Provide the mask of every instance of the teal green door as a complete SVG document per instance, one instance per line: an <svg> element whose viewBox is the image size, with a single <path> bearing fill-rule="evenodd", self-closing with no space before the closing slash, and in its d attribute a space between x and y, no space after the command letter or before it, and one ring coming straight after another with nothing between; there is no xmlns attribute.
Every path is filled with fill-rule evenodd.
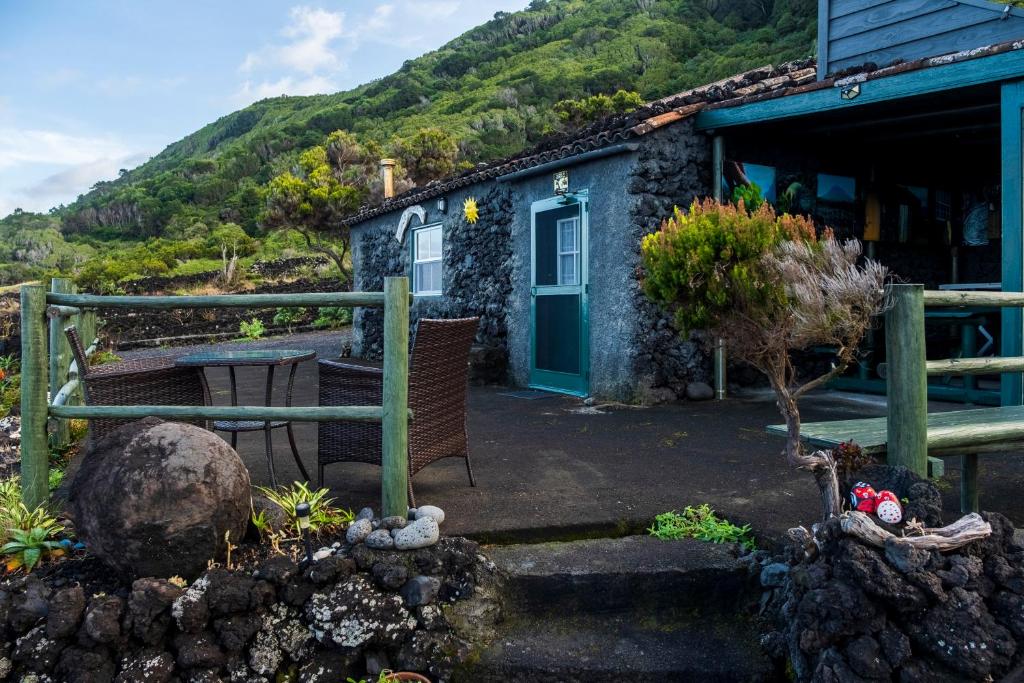
<svg viewBox="0 0 1024 683"><path fill-rule="evenodd" d="M589 336L587 308L587 197L584 192L536 202L532 207L531 252L531 387L584 396L589 393Z"/></svg>

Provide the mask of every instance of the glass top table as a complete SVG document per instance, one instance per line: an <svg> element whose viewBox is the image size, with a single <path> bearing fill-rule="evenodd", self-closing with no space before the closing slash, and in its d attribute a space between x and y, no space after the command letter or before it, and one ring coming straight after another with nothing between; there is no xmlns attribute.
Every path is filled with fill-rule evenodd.
<svg viewBox="0 0 1024 683"><path fill-rule="evenodd" d="M273 381L276 367L286 366L290 367L285 402L286 407L291 407L295 375L299 364L316 358L316 352L311 350L267 349L235 350L201 352L182 356L176 359L175 365L185 367L228 367L230 382L231 406L238 406L236 367L259 366L267 368L264 406L271 406L273 397ZM285 428L293 456L303 478L309 482L309 476L298 453L291 421L282 420L272 421L243 420L233 421L221 420L213 423L214 430L229 432L231 436L231 447L237 449L237 437L240 432L263 431L265 435L265 447L271 486L277 487L277 480L273 456L272 429Z"/></svg>

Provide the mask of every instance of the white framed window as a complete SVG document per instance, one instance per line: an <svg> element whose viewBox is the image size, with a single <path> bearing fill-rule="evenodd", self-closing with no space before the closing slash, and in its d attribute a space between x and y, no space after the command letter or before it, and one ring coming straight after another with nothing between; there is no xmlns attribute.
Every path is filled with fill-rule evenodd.
<svg viewBox="0 0 1024 683"><path fill-rule="evenodd" d="M413 233L413 268L412 279L413 293L419 295L442 295L442 225L436 225L417 229Z"/></svg>
<svg viewBox="0 0 1024 683"><path fill-rule="evenodd" d="M579 264L580 247L579 242L579 218L558 219L556 227L557 235L558 260L557 265L557 281L559 285L578 285L580 281Z"/></svg>

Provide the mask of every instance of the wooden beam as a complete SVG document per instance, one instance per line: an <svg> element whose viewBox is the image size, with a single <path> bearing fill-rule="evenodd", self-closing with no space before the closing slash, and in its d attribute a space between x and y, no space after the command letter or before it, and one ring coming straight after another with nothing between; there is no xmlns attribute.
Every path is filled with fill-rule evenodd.
<svg viewBox="0 0 1024 683"><path fill-rule="evenodd" d="M1022 179L1024 175L1024 159L1021 154L1024 143L1022 114L1024 110L1024 81L1004 82L1000 89L1001 219L1002 230L1001 251L1001 283L1003 293L1024 292L1024 198L1022 194ZM1001 310L1001 333L1000 354L1004 356L1024 355L1024 312L1017 308ZM1001 375L1000 401L1002 405L1020 405L1024 400L1024 377L1018 373Z"/></svg>
<svg viewBox="0 0 1024 683"><path fill-rule="evenodd" d="M343 421L381 422L382 410L380 406L306 406L280 407L256 406L180 406L158 405L113 406L105 405L83 406L65 406L50 406L49 411L52 416L75 419L119 419L134 420L146 417L156 417L169 420L226 420L267 421L284 420L296 422L322 422ZM406 418L411 417L407 411Z"/></svg>
<svg viewBox="0 0 1024 683"><path fill-rule="evenodd" d="M841 87L830 87L733 106L705 109L696 116L696 129L706 130L816 114L939 92L986 83L994 83L1018 77L1024 72L1024 50L1010 50L996 54L943 64L934 63L912 71L905 71L860 81L861 92L855 99L841 99Z"/></svg>
<svg viewBox="0 0 1024 683"><path fill-rule="evenodd" d="M924 305L930 307L1024 307L1024 292L1014 291L963 291L929 290L924 292L923 297Z"/></svg>
<svg viewBox="0 0 1024 683"><path fill-rule="evenodd" d="M20 292L21 340L21 469L22 501L31 510L47 501L48 495L49 448L47 435L48 341L46 311L46 290L41 284L23 285Z"/></svg>
<svg viewBox="0 0 1024 683"><path fill-rule="evenodd" d="M385 279L384 294L386 301L384 308L384 355L383 374L381 510L383 516L405 516L408 509L409 468L408 460L408 377L409 325L409 283L406 277L389 277Z"/></svg>
<svg viewBox="0 0 1024 683"><path fill-rule="evenodd" d="M1017 372L1024 371L1024 355L1010 358L996 357L968 358L933 360L926 361L926 371L929 376L980 374L996 374L1006 372Z"/></svg>
<svg viewBox="0 0 1024 683"><path fill-rule="evenodd" d="M77 294L52 294L46 298L48 303L57 305L98 308L181 309L204 308L254 308L303 307L380 307L384 305L384 294L380 292L337 292L333 293L301 293L193 296L108 296Z"/></svg>
<svg viewBox="0 0 1024 683"><path fill-rule="evenodd" d="M887 421L887 461L889 465L903 465L920 476L927 477L927 461L929 436L927 424L927 379L925 369L925 326L924 322L923 285L913 284L892 284L887 287L887 297L891 304L885 314L886 350L889 366L887 389L888 416Z"/></svg>
<svg viewBox="0 0 1024 683"><path fill-rule="evenodd" d="M938 451L946 449L968 446L1018 442L1024 440L1024 420L1016 422L954 425L935 427L928 431L926 443L927 449ZM890 455L892 452L892 443L890 442Z"/></svg>

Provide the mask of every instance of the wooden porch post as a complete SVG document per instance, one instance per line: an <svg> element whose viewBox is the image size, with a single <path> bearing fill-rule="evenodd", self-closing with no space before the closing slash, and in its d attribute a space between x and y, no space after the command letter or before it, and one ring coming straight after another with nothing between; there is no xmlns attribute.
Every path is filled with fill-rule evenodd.
<svg viewBox="0 0 1024 683"><path fill-rule="evenodd" d="M887 379L887 461L890 466L903 465L920 476L927 477L927 388L923 284L892 284L887 287L889 306L885 314L886 346L888 368Z"/></svg>
<svg viewBox="0 0 1024 683"><path fill-rule="evenodd" d="M405 518L408 508L408 359L409 337L409 283L406 277L385 277L383 394L382 441L382 488L381 513L383 517L400 515Z"/></svg>
<svg viewBox="0 0 1024 683"><path fill-rule="evenodd" d="M1024 160L1021 155L1024 142L1022 114L1024 110L1024 80L1001 84L1001 148L1002 276L1002 292L1024 292L1024 197L1021 192L1024 179ZM1024 317L1020 308L1008 307L1001 310L1001 341L999 354L1004 357L1024 355ZM1006 373L1001 375L1001 405L1020 405L1024 399L1024 384L1021 373Z"/></svg>
<svg viewBox="0 0 1024 683"><path fill-rule="evenodd" d="M23 502L30 510L45 502L48 497L49 452L47 434L48 398L48 347L46 313L46 288L41 285L26 285L21 288L20 299L21 333L21 477Z"/></svg>

